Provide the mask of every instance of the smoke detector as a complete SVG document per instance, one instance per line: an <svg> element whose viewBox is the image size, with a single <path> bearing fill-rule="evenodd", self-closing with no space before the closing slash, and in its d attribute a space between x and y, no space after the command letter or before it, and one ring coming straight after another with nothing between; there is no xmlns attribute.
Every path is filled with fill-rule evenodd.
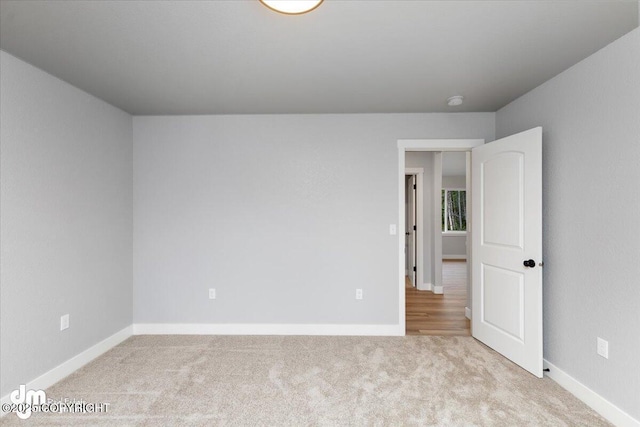
<svg viewBox="0 0 640 427"><path fill-rule="evenodd" d="M459 95L455 95L457 96L453 96L447 99L447 104L450 106L458 106L462 104L464 99L464 97Z"/></svg>

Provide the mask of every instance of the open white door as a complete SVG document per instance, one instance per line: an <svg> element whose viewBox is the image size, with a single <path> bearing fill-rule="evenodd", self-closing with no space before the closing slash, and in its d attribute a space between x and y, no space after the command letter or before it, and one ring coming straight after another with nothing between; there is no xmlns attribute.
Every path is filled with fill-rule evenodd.
<svg viewBox="0 0 640 427"><path fill-rule="evenodd" d="M477 147L472 150L472 305L472 335L479 340L538 377L543 377L542 352L542 201L541 156L542 128L539 127Z"/></svg>

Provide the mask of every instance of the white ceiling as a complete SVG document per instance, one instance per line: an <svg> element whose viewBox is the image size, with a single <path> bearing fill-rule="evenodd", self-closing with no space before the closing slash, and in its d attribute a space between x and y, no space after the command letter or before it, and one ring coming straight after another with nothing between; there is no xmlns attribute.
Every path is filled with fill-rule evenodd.
<svg viewBox="0 0 640 427"><path fill-rule="evenodd" d="M139 115L158 114L295 113L338 113L494 111L638 26L638 2L611 0L588 1L516 1L326 0L317 10L302 16L287 16L275 13L254 0L200 1L0 1L0 48L130 113ZM446 98L456 94L465 95L465 103L459 107L447 107Z"/></svg>

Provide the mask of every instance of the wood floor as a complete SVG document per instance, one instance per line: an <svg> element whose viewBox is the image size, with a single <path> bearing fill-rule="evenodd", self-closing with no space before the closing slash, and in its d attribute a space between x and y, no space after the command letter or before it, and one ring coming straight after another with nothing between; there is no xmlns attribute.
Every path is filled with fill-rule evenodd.
<svg viewBox="0 0 640 427"><path fill-rule="evenodd" d="M461 335L466 336L470 335L470 321L465 316L465 308L467 301L467 274L465 261L448 261L443 261L443 282L444 294L435 294L430 291L420 291L415 289L407 276L406 293L406 335Z"/></svg>

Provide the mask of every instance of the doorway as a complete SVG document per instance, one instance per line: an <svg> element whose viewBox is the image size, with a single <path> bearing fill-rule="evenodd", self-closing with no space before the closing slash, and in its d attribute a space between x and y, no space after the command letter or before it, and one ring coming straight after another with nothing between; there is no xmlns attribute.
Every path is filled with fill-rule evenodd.
<svg viewBox="0 0 640 427"><path fill-rule="evenodd" d="M423 236L430 236L428 248L423 244L418 246L433 259L440 260L420 269L418 265L418 273L423 273L423 280L415 278L417 286L406 289L408 283L406 267L406 239L399 239L399 263L400 269L399 298L400 304L399 311L400 315L399 324L404 327L405 333L409 333L407 327L407 314L412 313L412 321L426 319L428 314L422 313L423 319L416 319L413 312L421 304L434 304L433 297L440 298L441 303L448 303L443 295L436 295L432 292L423 292L421 289L442 293L442 280L443 276L442 253L441 214L440 202L424 209L427 215L418 215L418 219L424 219L424 229L427 233L416 233L418 237ZM434 200L437 193L438 198L442 187L441 153L450 151L467 152L473 148L485 144L483 139L468 139L464 140L398 140L399 156L399 204L400 218L399 230L407 230L407 224L408 220L405 193L407 193L407 166L417 166L406 164L405 153L410 152L428 152L435 157L440 156L439 160L433 164L440 165L440 169L434 172L434 180L428 184L424 183L425 189L430 189L430 197ZM460 308L462 315L457 325L461 328L465 328L467 321L464 317L468 301L466 297L469 293L466 269L467 263L463 262L457 265L459 271L460 267L465 270L465 277L463 287L467 288L465 293L458 293L456 304L465 304ZM412 324L412 330L425 330ZM417 260L428 258L417 255ZM469 252L466 259L471 262ZM413 292L408 297L406 292ZM421 190L418 195L425 194ZM413 298L419 296L421 300ZM427 242L426 238L422 241Z"/></svg>
<svg viewBox="0 0 640 427"><path fill-rule="evenodd" d="M405 237L405 249L406 257L405 273L408 284L412 287L416 288L416 282L417 268L416 264L417 252L417 226L416 221L417 217L416 196L416 179L415 175L405 175L406 180L405 191L405 210L406 214Z"/></svg>
<svg viewBox="0 0 640 427"><path fill-rule="evenodd" d="M408 277L412 287L418 289L422 289L424 281L424 273L423 234L421 231L424 227L423 213L424 205L423 188L424 172L424 168L405 168L405 187L404 191L405 213L406 216L404 229L405 241L405 277Z"/></svg>
<svg viewBox="0 0 640 427"><path fill-rule="evenodd" d="M468 300L466 228L466 178L469 174L469 154L463 151L423 152L405 152L405 189L404 193L405 211L405 270L406 290L405 294L406 334L443 335L470 335ZM416 249L423 249L418 257L422 262L420 278L416 284ZM421 188L417 189L415 184L416 170L421 172ZM422 197L421 209L416 210L416 193ZM416 226L418 217L425 225ZM421 237L421 243L416 245L417 237Z"/></svg>
<svg viewBox="0 0 640 427"><path fill-rule="evenodd" d="M471 300L471 332L474 337L538 377L542 378L542 271L543 262L534 261L542 257L542 129L538 127L485 144L483 140L398 140L399 221L401 230L405 228L404 182L405 153L409 151L472 151L471 174L468 178L467 195L473 201L467 206L468 230L467 260L471 267L469 296ZM404 239L398 239L400 313L399 326L404 326L406 334L405 278L404 274Z"/></svg>

